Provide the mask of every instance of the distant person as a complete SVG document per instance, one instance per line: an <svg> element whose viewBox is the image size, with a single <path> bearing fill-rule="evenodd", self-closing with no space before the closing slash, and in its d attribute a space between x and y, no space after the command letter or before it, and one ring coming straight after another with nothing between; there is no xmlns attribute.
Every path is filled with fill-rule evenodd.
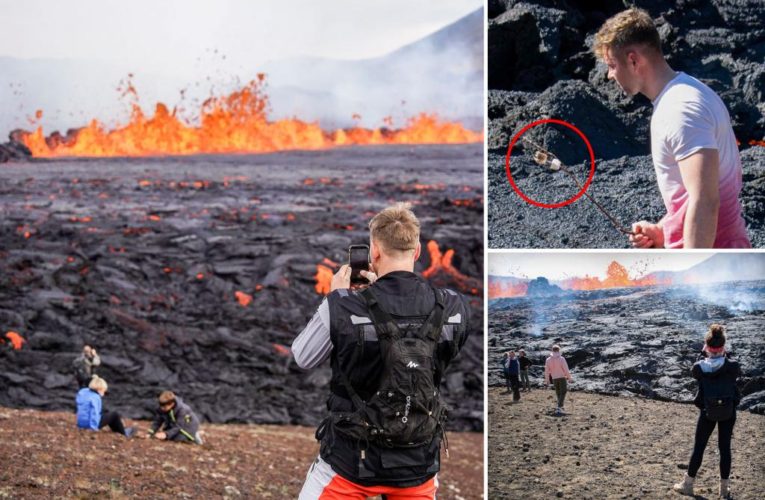
<svg viewBox="0 0 765 500"><path fill-rule="evenodd" d="M553 345L551 354L547 359L545 363L545 372L544 376L546 388L551 383L555 390L557 401L556 413L561 414L565 412L564 404L567 391L567 383L572 380L566 360L561 354L559 345Z"/></svg>
<svg viewBox="0 0 765 500"><path fill-rule="evenodd" d="M114 432L130 437L134 435L135 429L131 427L125 427L121 417L118 412L104 412L103 409L102 399L107 392L108 386L105 380L95 375L90 380L89 387L80 389L77 394L76 398L77 412L77 427L83 429L89 429L97 431L102 428L108 425L110 429Z"/></svg>
<svg viewBox="0 0 765 500"><path fill-rule="evenodd" d="M445 438L446 413L439 394L444 372L457 355L468 337L471 311L466 298L453 290L434 287L413 270L421 251L419 220L406 204L398 203L377 213L370 221L369 271L361 274L371 283L366 287L351 288L351 267L343 264L331 280L330 292L306 326L292 343L293 358L302 369L312 368L329 359L332 375L327 402L328 414L315 433L321 443L319 454L311 466L299 496L300 500L374 497L381 494L390 499L435 498L441 461L440 450L444 445L448 457L448 442Z"/></svg>
<svg viewBox="0 0 765 500"><path fill-rule="evenodd" d="M159 407L155 414L154 420L149 433L154 439L186 442L202 444L202 440L199 431L200 424L198 418L187 404L170 391L163 391L158 398Z"/></svg>
<svg viewBox="0 0 765 500"><path fill-rule="evenodd" d="M93 368L100 365L101 361L95 349L88 345L85 345L81 354L73 360L73 367L76 379L80 388L84 388L89 386L91 378L95 373Z"/></svg>
<svg viewBox="0 0 765 500"><path fill-rule="evenodd" d="M608 65L608 78L614 80L627 95L642 94L652 101L653 109L650 126L651 152L659 188L667 213L659 222L640 221L633 224L630 242L636 248L751 248L739 197L742 186L742 165L728 110L718 95L704 83L684 73L673 70L665 60L658 31L648 12L633 7L608 19L596 34L593 49L596 56Z"/></svg>
<svg viewBox="0 0 765 500"><path fill-rule="evenodd" d="M503 369L506 381L507 389L507 393L513 392L513 401L516 402L520 400L520 383L519 379L520 369L520 364L516 356L514 351L509 351L503 356L502 363Z"/></svg>
<svg viewBox="0 0 765 500"><path fill-rule="evenodd" d="M727 358L725 348L726 338L723 326L713 323L705 337L706 358L694 364L691 371L692 377L698 381L698 389L694 403L700 410L696 427L694 447L689 463L687 473L682 481L674 485L674 490L682 494L692 496L695 477L702 463L703 455L709 439L716 426L718 430L718 437L720 481L719 493L722 498L730 498L730 475L732 458L731 441L736 418L736 407L742 398L735 383L741 372L739 364Z"/></svg>
<svg viewBox="0 0 765 500"><path fill-rule="evenodd" d="M525 351L522 348L519 352L519 356L518 360L520 365L520 379L522 388L527 392L530 392L529 369L533 363L526 355Z"/></svg>

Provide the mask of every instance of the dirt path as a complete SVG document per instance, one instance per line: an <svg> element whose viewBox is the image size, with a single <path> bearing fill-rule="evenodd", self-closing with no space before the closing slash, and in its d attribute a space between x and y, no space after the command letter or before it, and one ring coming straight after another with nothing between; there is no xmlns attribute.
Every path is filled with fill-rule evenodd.
<svg viewBox="0 0 765 500"><path fill-rule="evenodd" d="M0 408L0 498L234 498L297 498L310 463L319 451L311 428L294 426L243 425L203 425L206 442L203 446L159 442L147 439L126 439L107 430L96 433L75 429L74 414ZM483 499L483 436L478 433L451 433L449 437L451 459L444 459L440 479L440 499ZM145 432L149 423L129 421L138 424Z"/></svg>
<svg viewBox="0 0 765 500"><path fill-rule="evenodd" d="M661 499L681 498L670 491L671 485L683 476L692 447L697 410L694 406L634 398L625 398L578 392L569 393L566 404L569 416L555 417L551 415L554 392L537 389L530 393L523 393L520 404L511 404L511 397L502 388L491 388L489 392L489 497L494 498ZM736 499L761 499L765 490L765 417L739 411L734 433L733 452L732 489ZM716 439L713 435L706 451L702 467L697 477L697 499L717 498L718 479Z"/></svg>

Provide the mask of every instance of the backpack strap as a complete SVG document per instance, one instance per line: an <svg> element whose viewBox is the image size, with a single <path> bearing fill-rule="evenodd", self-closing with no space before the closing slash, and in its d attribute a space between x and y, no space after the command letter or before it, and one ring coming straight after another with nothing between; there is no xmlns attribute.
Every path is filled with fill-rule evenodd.
<svg viewBox="0 0 765 500"><path fill-rule="evenodd" d="M381 307L373 292L367 287L360 292L372 317L374 327L378 336L378 340L387 344L390 340L400 338L401 332L393 318L385 311Z"/></svg>

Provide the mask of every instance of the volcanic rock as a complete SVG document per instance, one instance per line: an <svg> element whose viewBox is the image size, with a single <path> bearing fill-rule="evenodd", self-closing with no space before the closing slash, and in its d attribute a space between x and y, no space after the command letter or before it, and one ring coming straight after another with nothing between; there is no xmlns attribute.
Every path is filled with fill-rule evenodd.
<svg viewBox="0 0 765 500"><path fill-rule="evenodd" d="M694 398L697 383L690 375L690 368L699 358L703 344L703 336L711 323L721 323L728 329L730 355L743 366L739 387L743 397L738 409L761 413L765 408L765 369L762 334L765 324L765 281L744 281L702 286L689 285L662 287L622 288L590 291L570 291L565 296L505 298L491 300L489 306L489 326L490 336L488 360L490 385L498 386L504 383L497 361L506 350L523 348L534 363L531 369L532 380L542 375L544 362L553 343L560 344L573 375L575 388L607 394L630 395L688 403ZM689 309L705 314L686 314Z"/></svg>
<svg viewBox="0 0 765 500"><path fill-rule="evenodd" d="M567 293L558 286L550 284L546 278L543 277L539 277L529 282L526 296L530 298L557 296Z"/></svg>
<svg viewBox="0 0 765 500"><path fill-rule="evenodd" d="M72 362L86 342L96 347L103 362L95 371L110 383L105 404L129 417L149 418L160 390L171 389L186 399L205 421L317 424L324 414L330 372L328 364L306 373L295 365L288 347L321 303L320 268L330 273L347 260L347 244L367 242L369 216L394 201L412 201L422 222L423 254L415 269L434 283L466 293L474 318L466 345L445 375L442 392L450 409L450 427L461 430L483 429L482 249L482 145L454 146L346 148L321 152L167 158L77 159L4 164L0 170L3 216L0 220L0 336L13 329L28 341L18 352L0 343L0 406L70 411L77 387L72 376Z"/></svg>

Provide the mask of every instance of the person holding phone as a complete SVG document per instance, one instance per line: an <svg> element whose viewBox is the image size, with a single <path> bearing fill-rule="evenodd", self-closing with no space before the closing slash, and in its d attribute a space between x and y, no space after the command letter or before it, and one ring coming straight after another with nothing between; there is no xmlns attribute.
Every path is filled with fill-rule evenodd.
<svg viewBox="0 0 765 500"><path fill-rule="evenodd" d="M323 498L360 498L381 495L387 498L434 498L438 487L437 474L440 468L440 453L446 416L445 407L439 399L440 383L445 369L458 353L468 337L470 308L465 297L451 290L435 288L413 270L420 253L420 223L407 204L398 204L380 211L369 223L370 235L369 250L353 246L349 251L349 264L342 265L331 281L330 292L307 325L291 345L296 364L305 369L314 368L329 358L332 370L327 418L319 425L316 436L320 443L320 453L310 468L299 498L303 500ZM352 285L354 274L367 280L367 285Z"/></svg>

